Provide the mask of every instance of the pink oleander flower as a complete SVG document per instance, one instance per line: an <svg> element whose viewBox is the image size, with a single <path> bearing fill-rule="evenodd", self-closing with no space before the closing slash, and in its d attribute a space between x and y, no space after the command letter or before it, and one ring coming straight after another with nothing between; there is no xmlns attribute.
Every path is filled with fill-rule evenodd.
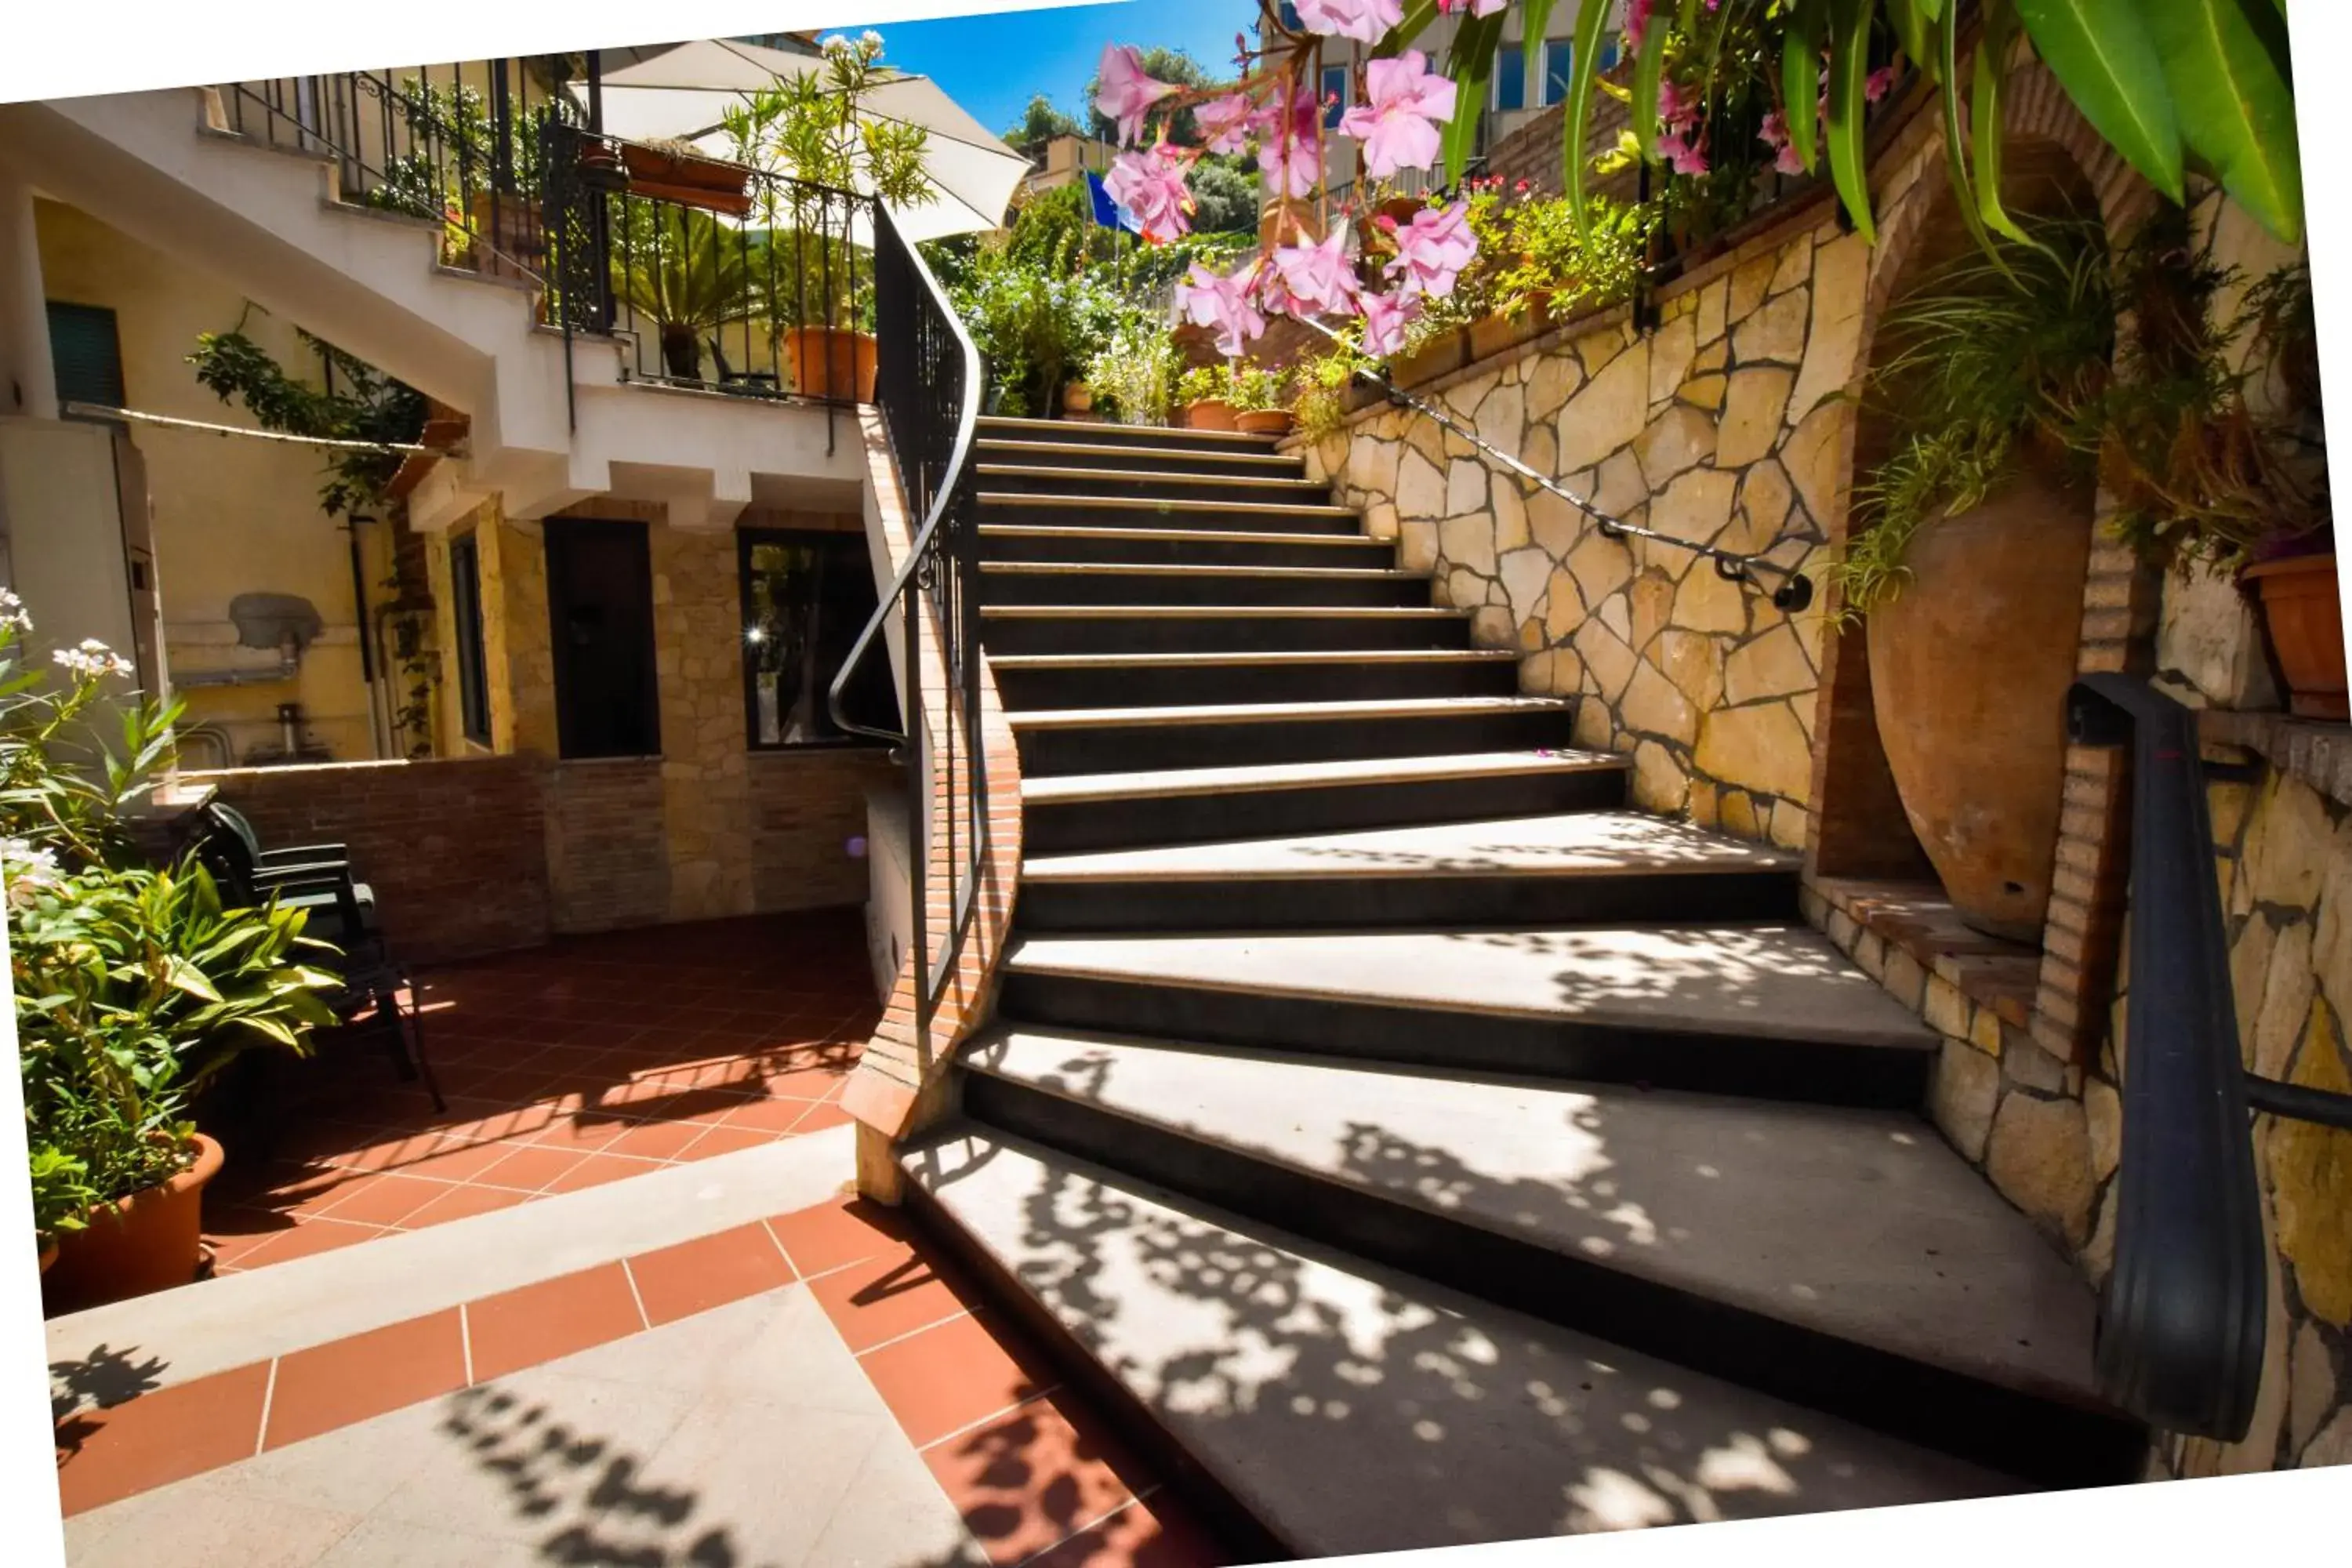
<svg viewBox="0 0 2352 1568"><path fill-rule="evenodd" d="M1364 351L1378 358L1397 353L1403 345L1405 327L1421 313L1421 302L1418 297L1397 294L1365 293L1360 298L1365 323Z"/></svg>
<svg viewBox="0 0 2352 1568"><path fill-rule="evenodd" d="M1804 172L1804 163L1793 144L1783 110L1775 110L1765 115L1758 138L1775 150L1776 155L1773 166L1777 172L1785 174L1797 174Z"/></svg>
<svg viewBox="0 0 2352 1568"><path fill-rule="evenodd" d="M1678 132L1667 132L1657 139L1656 147L1677 174L1698 175L1707 173L1710 166L1703 149L1690 143Z"/></svg>
<svg viewBox="0 0 2352 1568"><path fill-rule="evenodd" d="M1298 200L1311 195L1320 183L1323 170L1322 152L1318 132L1318 105L1314 92L1302 89L1291 98L1286 114L1280 103L1272 106L1262 116L1258 161L1267 194Z"/></svg>
<svg viewBox="0 0 2352 1568"><path fill-rule="evenodd" d="M1344 253L1345 231L1336 226L1321 243L1286 246L1273 251L1273 265L1290 308L1285 313L1302 314L1301 306L1319 313L1339 313L1349 310L1360 290L1351 259Z"/></svg>
<svg viewBox="0 0 2352 1568"><path fill-rule="evenodd" d="M1496 14L1505 9L1510 0L1436 0L1438 11L1450 15L1467 9L1473 17L1483 17Z"/></svg>
<svg viewBox="0 0 2352 1568"><path fill-rule="evenodd" d="M1120 153L1104 180L1104 188L1113 200L1135 217L1146 240L1161 243L1187 233L1193 204L1186 179L1187 159L1182 152L1162 141L1146 149Z"/></svg>
<svg viewBox="0 0 2352 1568"><path fill-rule="evenodd" d="M1097 111L1117 123L1121 145L1130 144L1139 137L1144 119L1153 104L1179 90L1176 85L1151 78L1144 71L1139 50L1133 46L1107 45L1099 60L1095 107Z"/></svg>
<svg viewBox="0 0 2352 1568"><path fill-rule="evenodd" d="M1301 26L1306 31L1324 36L1349 37L1369 44L1377 42L1402 19L1403 0L1297 0L1296 10Z"/></svg>
<svg viewBox="0 0 2352 1568"><path fill-rule="evenodd" d="M1685 131L1695 121L1699 106L1699 98L1673 81L1662 79L1659 88L1658 111L1660 120L1669 128L1677 131Z"/></svg>
<svg viewBox="0 0 2352 1568"><path fill-rule="evenodd" d="M1427 69L1427 56L1410 49L1395 58L1372 60L1366 66L1366 102L1349 109L1339 122L1339 132L1362 142L1365 169L1374 177L1386 178L1405 168L1427 169L1436 161L1440 149L1440 125L1452 120L1455 111L1456 84Z"/></svg>
<svg viewBox="0 0 2352 1568"><path fill-rule="evenodd" d="M1217 98L1194 107L1194 120L1205 138L1204 150L1212 153L1231 154L1242 152L1259 118L1258 105L1247 95L1236 92Z"/></svg>
<svg viewBox="0 0 2352 1568"><path fill-rule="evenodd" d="M1895 68L1891 64L1880 68L1870 74L1865 82L1865 99L1868 103L1879 102L1891 89L1895 81Z"/></svg>
<svg viewBox="0 0 2352 1568"><path fill-rule="evenodd" d="M1252 296L1256 282L1255 268L1224 275L1214 274L1196 261L1175 290L1176 305L1191 322L1214 330L1219 351L1230 358L1240 354L1247 342L1263 334L1266 321Z"/></svg>
<svg viewBox="0 0 2352 1568"><path fill-rule="evenodd" d="M1646 32L1650 21L1654 0L1629 0L1625 16L1622 51L1629 56L1636 51Z"/></svg>
<svg viewBox="0 0 2352 1568"><path fill-rule="evenodd" d="M1468 203L1465 198L1444 207L1424 207L1393 233L1399 255L1387 265L1388 276L1404 275L1404 291L1441 299L1452 293L1457 277L1477 253L1477 239L1468 224Z"/></svg>

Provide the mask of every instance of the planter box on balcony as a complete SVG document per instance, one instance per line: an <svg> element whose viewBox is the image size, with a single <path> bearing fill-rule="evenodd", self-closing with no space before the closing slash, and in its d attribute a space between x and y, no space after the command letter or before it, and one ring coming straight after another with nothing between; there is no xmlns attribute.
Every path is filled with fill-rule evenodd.
<svg viewBox="0 0 2352 1568"><path fill-rule="evenodd" d="M627 143L621 149L632 195L741 216L749 213L752 204L748 190L751 171L741 165L713 159L682 157L640 144Z"/></svg>

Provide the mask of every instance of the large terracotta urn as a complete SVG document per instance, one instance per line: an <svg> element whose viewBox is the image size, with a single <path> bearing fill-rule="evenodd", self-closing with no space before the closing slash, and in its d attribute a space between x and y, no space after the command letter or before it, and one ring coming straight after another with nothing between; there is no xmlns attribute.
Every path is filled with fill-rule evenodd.
<svg viewBox="0 0 2352 1568"><path fill-rule="evenodd" d="M2050 895L2062 804L2065 741L2064 700L2076 670L2095 496L2088 486L2065 482L2050 468L2033 466L1972 510L1921 528L1906 553L1911 578L1868 618L1867 648L1874 711L1881 742L1910 825L1962 921L1990 935L2039 944Z"/></svg>
<svg viewBox="0 0 2352 1568"><path fill-rule="evenodd" d="M58 1237L58 1258L42 1277L46 1313L55 1316L193 1282L203 1262L201 1200L204 1188L220 1170L224 1156L219 1143L199 1132L191 1163L161 1184L134 1192L91 1213L84 1227Z"/></svg>

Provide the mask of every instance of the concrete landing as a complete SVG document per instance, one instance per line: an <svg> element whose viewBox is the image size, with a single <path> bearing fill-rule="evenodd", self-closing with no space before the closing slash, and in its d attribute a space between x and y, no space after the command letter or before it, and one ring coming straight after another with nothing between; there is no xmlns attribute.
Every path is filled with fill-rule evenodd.
<svg viewBox="0 0 2352 1568"><path fill-rule="evenodd" d="M966 1127L904 1157L910 1173L985 1252L1119 1381L1224 1488L1301 1556L1335 1555L2000 1494L2026 1489L1992 1473L1218 1215L1037 1147Z"/></svg>
<svg viewBox="0 0 2352 1568"><path fill-rule="evenodd" d="M1927 1050L1937 1037L1819 934L1799 924L1174 936L1029 938L1015 944L1007 959L1008 971L1623 1027Z"/></svg>
<svg viewBox="0 0 2352 1568"><path fill-rule="evenodd" d="M2093 1294L2051 1245L1916 1116L1904 1113L1483 1077L1442 1076L1066 1032L1012 1028L979 1041L962 1054L966 1066L1118 1116L1381 1196L1452 1223L1505 1235L1731 1306L2016 1390L2092 1405Z"/></svg>

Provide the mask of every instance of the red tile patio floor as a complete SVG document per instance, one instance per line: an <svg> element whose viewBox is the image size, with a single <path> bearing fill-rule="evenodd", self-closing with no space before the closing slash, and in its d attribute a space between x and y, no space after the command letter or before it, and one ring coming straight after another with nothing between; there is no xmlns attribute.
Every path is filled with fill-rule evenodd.
<svg viewBox="0 0 2352 1568"><path fill-rule="evenodd" d="M421 973L425 1042L449 1108L436 1113L422 1086L399 1079L378 1036L326 1037L315 1058L268 1062L268 1148L257 1153L253 1137L232 1140L231 1164L205 1194L206 1238L216 1273L250 1269L841 1124L840 1090L879 1014L857 911L828 910L612 932Z"/></svg>

